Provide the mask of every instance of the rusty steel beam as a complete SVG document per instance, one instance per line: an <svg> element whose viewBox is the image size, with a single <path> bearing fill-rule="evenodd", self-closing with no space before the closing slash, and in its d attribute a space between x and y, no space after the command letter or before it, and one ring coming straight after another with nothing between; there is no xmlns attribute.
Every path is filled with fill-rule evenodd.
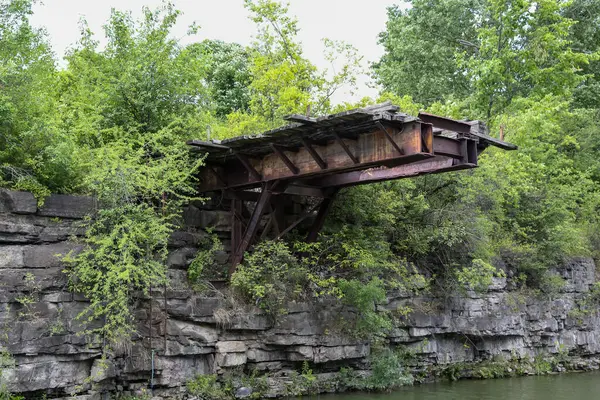
<svg viewBox="0 0 600 400"><path fill-rule="evenodd" d="M243 205L242 200L238 199L231 199L231 249L232 247L230 270L229 269L230 277L235 271L235 266L234 261L236 252L240 244L242 235L242 223L241 218Z"/></svg>
<svg viewBox="0 0 600 400"><path fill-rule="evenodd" d="M262 177L250 162L248 158L244 155L236 152L235 155L242 164L246 170L250 173L256 181L261 181Z"/></svg>
<svg viewBox="0 0 600 400"><path fill-rule="evenodd" d="M422 152L429 153L433 151L433 124L423 123L421 125L421 136Z"/></svg>
<svg viewBox="0 0 600 400"><path fill-rule="evenodd" d="M323 199L321 202L316 204L309 208L302 214L291 224L282 231L276 238L276 239L280 239L282 237L287 233L293 229L298 225L308 218L313 212L323 204L327 199Z"/></svg>
<svg viewBox="0 0 600 400"><path fill-rule="evenodd" d="M322 170L328 169L327 168L327 163L323 160L310 143L306 138L302 138L301 140L303 145L313 159L319 166Z"/></svg>
<svg viewBox="0 0 600 400"><path fill-rule="evenodd" d="M430 130L422 130L421 123L413 121L405 124L403 128L386 126L387 131L397 145L401 147L405 154L401 155L387 139L385 132L378 130L358 135L357 139L348 142L340 137L341 141L333 140L318 146L304 146L299 148L297 152L289 152L285 155L299 171L296 175L277 154L270 153L260 158L251 159L239 157L242 165L234 161L230 161L215 169L227 179L226 187L211 174L204 170L200 171L200 179L199 192L205 192L219 190L224 188L237 189L257 187L260 183L275 180L297 180L368 168L380 165L393 165L412 162L432 157L431 149L457 157L459 153L458 145L446 138L442 139L441 147L432 146L424 152L423 140L430 141L434 139ZM351 160L344 147L344 145L355 158Z"/></svg>
<svg viewBox="0 0 600 400"><path fill-rule="evenodd" d="M281 149L280 147L274 144L270 144L270 146L277 155L294 175L298 174L299 170L298 169L294 164Z"/></svg>
<svg viewBox="0 0 600 400"><path fill-rule="evenodd" d="M333 133L337 141L347 155L353 162L355 164L359 164L359 160L353 153L349 148L347 144L344 141L337 133L337 132L333 131Z"/></svg>
<svg viewBox="0 0 600 400"><path fill-rule="evenodd" d="M453 158L442 156L436 156L434 158L410 164L402 165L390 168L384 167L378 167L365 170L338 174L318 179L311 181L311 184L323 187L346 187L382 181L406 178L420 175L447 172L474 168L478 165L470 163L463 163Z"/></svg>
<svg viewBox="0 0 600 400"><path fill-rule="evenodd" d="M418 113L418 118L427 123L433 124L436 127L446 130L464 134L471 134L471 124L463 121L459 121L452 119L436 115L423 112Z"/></svg>
<svg viewBox="0 0 600 400"><path fill-rule="evenodd" d="M376 124L379 128L385 135L386 138L394 148L400 155L404 155L404 151L403 150L394 140L387 130L380 121L377 121Z"/></svg>
<svg viewBox="0 0 600 400"><path fill-rule="evenodd" d="M456 120L432 114L422 112L417 115L423 122L430 123L436 127L444 130L451 131L479 139L485 143L494 145L505 150L517 150L517 146L476 131L478 129L473 129L473 124L479 123L476 121L469 122Z"/></svg>
<svg viewBox="0 0 600 400"><path fill-rule="evenodd" d="M321 203L316 217L314 221L306 238L306 243L311 243L316 241L319 233L322 229L327 215L332 205L339 188L334 188L329 195Z"/></svg>
<svg viewBox="0 0 600 400"><path fill-rule="evenodd" d="M277 185L277 181L265 183L259 199L255 207L247 227L239 244L234 252L230 269L230 273L232 274L243 258L245 253L254 239L258 230L260 220L270 200L272 193L272 188Z"/></svg>
<svg viewBox="0 0 600 400"><path fill-rule="evenodd" d="M433 142L433 153L436 155L441 155L454 158L461 159L463 158L463 148L460 140L441 136L435 136Z"/></svg>

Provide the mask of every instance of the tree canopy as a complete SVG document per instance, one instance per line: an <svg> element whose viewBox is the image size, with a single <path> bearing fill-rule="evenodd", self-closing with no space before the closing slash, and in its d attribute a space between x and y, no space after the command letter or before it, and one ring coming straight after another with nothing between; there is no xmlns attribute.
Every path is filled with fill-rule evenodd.
<svg viewBox="0 0 600 400"><path fill-rule="evenodd" d="M421 288L426 278L441 290L452 291L460 287L485 285L493 275L512 271L523 284L551 291L553 283L546 270L570 255L600 255L599 213L600 207L600 0L411 0L407 9L391 6L379 40L385 53L369 70L381 89L379 99L364 99L358 103L333 104L332 94L343 85L354 85L361 70L362 55L348 43L324 40L325 57L339 68L323 71L307 58L298 39L299 26L285 4L272 0L246 0L244 4L258 30L250 46L211 40L184 45L170 34L181 13L168 1L155 10L145 8L139 21L128 11L113 10L103 32L107 44L103 47L84 22L75 45L65 56L66 66L59 69L46 32L30 25L33 0L0 0L0 178L4 187L33 191L41 197L50 192L92 194L101 199L105 207L88 227L86 251L71 258L71 285L92 299L86 318L106 318L103 334L130 332L132 316L128 310L134 290L147 291L153 282L164 282L167 239L182 205L193 196L194 172L203 162L187 156L185 140L195 138L224 138L263 131L284 123L282 116L293 113L319 115L389 99L411 115L423 110L456 118L485 119L492 134L519 145L519 152L487 151L476 170L363 186L342 191L317 245L307 247L300 243L262 245L235 281L252 295L264 295L266 267L274 275L276 259L302 274L289 274L296 284L309 281L318 291L372 305L388 287ZM371 314L371 322L385 326L385 321ZM304 256L291 262L293 252Z"/></svg>

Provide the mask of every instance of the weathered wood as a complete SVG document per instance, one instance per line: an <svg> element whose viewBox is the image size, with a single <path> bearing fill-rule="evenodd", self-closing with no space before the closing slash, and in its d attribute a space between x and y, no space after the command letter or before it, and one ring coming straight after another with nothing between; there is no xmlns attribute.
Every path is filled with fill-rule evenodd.
<svg viewBox="0 0 600 400"><path fill-rule="evenodd" d="M308 116L299 114L291 114L293 115L288 115L283 117L284 120L292 121L293 122L297 122L305 124L313 124L317 123L317 119L316 118L312 118Z"/></svg>
<svg viewBox="0 0 600 400"><path fill-rule="evenodd" d="M195 147L224 150L229 150L229 147L210 141L193 140L189 140L185 143L188 145Z"/></svg>

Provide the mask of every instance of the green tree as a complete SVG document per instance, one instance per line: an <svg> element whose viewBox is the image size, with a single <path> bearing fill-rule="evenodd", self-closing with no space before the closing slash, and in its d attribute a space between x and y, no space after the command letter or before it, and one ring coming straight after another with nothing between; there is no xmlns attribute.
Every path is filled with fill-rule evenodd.
<svg viewBox="0 0 600 400"><path fill-rule="evenodd" d="M204 77L206 87L210 95L217 117L224 117L232 112L249 110L250 92L249 88L251 77L249 69L250 55L248 51L239 44L207 39L202 42L189 45L184 51L202 60L202 67L205 72Z"/></svg>
<svg viewBox="0 0 600 400"><path fill-rule="evenodd" d="M1 0L0 5L0 180L11 186L26 189L39 189L41 185L45 185L56 191L68 191L76 174L72 166L73 146L69 136L57 129L55 90L57 79L54 59L45 32L41 29L34 29L28 21L32 13L33 0Z"/></svg>
<svg viewBox="0 0 600 400"><path fill-rule="evenodd" d="M580 73L585 78L577 88L574 94L575 99L574 104L579 107L600 109L600 60L598 60L598 52L600 49L600 1L596 0L573 0L563 10L563 14L568 18L576 22L571 28L570 33L571 47L576 51L583 52L592 56L592 59L588 65L584 65Z"/></svg>
<svg viewBox="0 0 600 400"><path fill-rule="evenodd" d="M464 65L461 60L476 55L479 50L478 31L484 4L484 0L410 0L407 10L397 5L389 8L386 30L380 34L379 42L384 48L384 55L373 67L376 80L387 90L400 95L411 95L415 100L426 105L443 100L449 96L460 98L470 94L472 87Z"/></svg>
<svg viewBox="0 0 600 400"><path fill-rule="evenodd" d="M480 43L478 57L468 60L469 72L477 93L476 104L488 119L504 110L514 98L534 96L541 97L546 95L569 96L582 78L576 71L589 61L589 56L572 48L568 33L575 22L563 15L565 5L562 1L554 0L533 1L529 0L510 1L498 0L488 0L484 13L484 23L478 32Z"/></svg>
<svg viewBox="0 0 600 400"><path fill-rule="evenodd" d="M190 133L204 130L204 120L210 99L204 83L204 60L183 49L176 40L168 36L180 13L172 4L166 3L155 12L145 7L142 18L137 24L132 18L130 13L113 10L109 21L104 28L108 42L105 49L98 51L98 43L93 40L92 32L83 24L82 37L77 47L67 56L68 66L61 77L62 128L73 133L80 144L95 148L125 136L134 136L159 131L176 121L189 127Z"/></svg>

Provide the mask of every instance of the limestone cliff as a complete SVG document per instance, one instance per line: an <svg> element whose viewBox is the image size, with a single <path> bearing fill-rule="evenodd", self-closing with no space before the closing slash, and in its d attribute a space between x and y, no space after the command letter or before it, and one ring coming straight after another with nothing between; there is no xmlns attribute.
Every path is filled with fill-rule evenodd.
<svg viewBox="0 0 600 400"><path fill-rule="evenodd" d="M79 220L95 206L92 198L52 195L40 209L30 193L1 190L0 195L0 319L1 343L15 358L16 366L3 372L11 390L29 395L47 393L49 397L60 397L75 393L84 396L96 396L111 391L135 391L153 385L155 396L185 396L185 382L197 374L222 373L233 367L268 371L274 394L281 393L281 383L306 360L320 376L331 376L343 366L367 370L370 343L343 335L334 325L341 315L351 312L332 300L290 305L288 314L274 322L255 307L234 304L223 296L202 297L188 287L185 269L193 257L204 227L211 226L221 233L227 248L227 214L190 206L185 213L186 228L172 236L169 260L171 285L165 292L162 287L153 288L153 298L140 298L137 308L138 332L131 343L119 348L105 366L101 359L101 340L78 335L82 328L75 318L86 305L85 299L69 291L59 256L77 247L69 238L83 234ZM386 307L393 311L409 307L414 311L406 316L398 315L395 328L389 338L390 345L404 345L415 353L414 368L485 359L502 354L509 356L564 352L583 357L600 356L600 319L595 315L573 317L577 300L586 295L595 278L595 265L591 259L574 259L555 270L567 283L561 294L552 299L527 296L512 289L505 278L498 278L486 293L446 298L414 297L392 294Z"/></svg>

